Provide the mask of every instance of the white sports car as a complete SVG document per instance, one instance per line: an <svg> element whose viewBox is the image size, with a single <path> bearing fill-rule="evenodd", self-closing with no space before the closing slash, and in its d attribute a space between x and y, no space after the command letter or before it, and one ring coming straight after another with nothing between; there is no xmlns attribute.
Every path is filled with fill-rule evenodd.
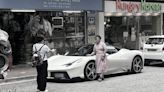
<svg viewBox="0 0 164 92"><path fill-rule="evenodd" d="M95 61L96 57L94 56L88 56L86 55L91 53L93 49L93 45L85 45L87 46L83 46L73 53L69 53L68 55L59 55L53 56L48 59L48 79L70 79L78 77L83 78L88 80L92 80L96 79L97 76L96 73ZM127 72L140 73L142 70L144 66L144 59L142 53L142 52L136 50L120 49L116 48L112 46L107 46L107 70L105 74L105 75L123 72Z"/></svg>

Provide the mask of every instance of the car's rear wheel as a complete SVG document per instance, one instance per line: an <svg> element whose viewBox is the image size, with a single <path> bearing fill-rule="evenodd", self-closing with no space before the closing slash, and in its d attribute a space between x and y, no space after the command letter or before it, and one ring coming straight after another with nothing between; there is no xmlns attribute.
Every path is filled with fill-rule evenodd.
<svg viewBox="0 0 164 92"><path fill-rule="evenodd" d="M136 56L133 60L131 69L132 73L140 73L142 71L143 67L143 61L141 57L140 56Z"/></svg>
<svg viewBox="0 0 164 92"><path fill-rule="evenodd" d="M95 62L91 61L92 62L88 62L85 67L84 72L85 77L87 80L91 80L91 81L96 79L97 78L96 69Z"/></svg>

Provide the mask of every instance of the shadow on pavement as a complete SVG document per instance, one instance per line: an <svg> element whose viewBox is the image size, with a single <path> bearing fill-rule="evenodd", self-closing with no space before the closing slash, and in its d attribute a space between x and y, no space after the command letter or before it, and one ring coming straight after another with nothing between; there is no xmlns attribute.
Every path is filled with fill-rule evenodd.
<svg viewBox="0 0 164 92"><path fill-rule="evenodd" d="M158 63L160 64L154 64L146 65L144 66L155 67L164 67L164 63Z"/></svg>
<svg viewBox="0 0 164 92"><path fill-rule="evenodd" d="M58 83L74 83L81 82L85 82L85 80L80 78L72 78L74 79L67 80L55 79L48 79L48 82L52 82L53 84L53 82Z"/></svg>
<svg viewBox="0 0 164 92"><path fill-rule="evenodd" d="M132 75L134 73L124 72L123 73L119 73L107 75L104 77L106 78L119 77L128 75Z"/></svg>
<svg viewBox="0 0 164 92"><path fill-rule="evenodd" d="M53 82L58 83L72 83L85 82L89 82L87 80L79 78L73 78L75 79L67 80L59 80L55 79L57 80L52 79L48 79L48 83L49 82L55 83ZM124 72L123 73L119 73L115 74L105 75L105 79L106 78L119 77L128 75L132 75L135 73ZM140 74L139 72L138 74ZM95 79L95 81L96 81L96 80Z"/></svg>

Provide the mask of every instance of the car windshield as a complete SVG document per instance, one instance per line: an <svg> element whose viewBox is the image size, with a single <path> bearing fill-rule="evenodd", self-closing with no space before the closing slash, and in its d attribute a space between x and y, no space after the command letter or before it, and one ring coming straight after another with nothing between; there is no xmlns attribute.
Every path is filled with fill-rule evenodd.
<svg viewBox="0 0 164 92"><path fill-rule="evenodd" d="M95 45L86 45L88 46L83 46L79 48L74 51L70 51L67 55L68 56L86 56L87 54L91 54L93 50L93 46ZM107 46L107 52L108 54L112 54L118 52L119 50L119 49L112 46Z"/></svg>
<svg viewBox="0 0 164 92"><path fill-rule="evenodd" d="M83 46L79 48L74 51L70 52L72 51L69 52L67 56L86 56L87 54L91 54L93 50L93 45L86 45L88 46Z"/></svg>
<svg viewBox="0 0 164 92"><path fill-rule="evenodd" d="M163 44L164 42L164 38L149 38L146 43L147 44Z"/></svg>

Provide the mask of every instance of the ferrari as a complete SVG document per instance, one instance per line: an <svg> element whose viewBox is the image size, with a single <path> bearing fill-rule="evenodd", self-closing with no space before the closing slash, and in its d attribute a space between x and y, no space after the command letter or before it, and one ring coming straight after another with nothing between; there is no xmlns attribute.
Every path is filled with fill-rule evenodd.
<svg viewBox="0 0 164 92"><path fill-rule="evenodd" d="M90 80L94 80L97 78L95 62L96 56L88 56L88 54L92 53L94 44L89 44L91 45L86 45L81 47L76 50L71 52L67 52L67 54L63 55L55 55L49 58L48 61L48 79L64 79L69 80L75 78L80 78ZM130 50L122 48L122 49L117 48L113 46L107 45L107 53L106 51L107 59L107 68L105 74L106 75L124 72L141 73L144 66L144 58L142 52L137 50Z"/></svg>

